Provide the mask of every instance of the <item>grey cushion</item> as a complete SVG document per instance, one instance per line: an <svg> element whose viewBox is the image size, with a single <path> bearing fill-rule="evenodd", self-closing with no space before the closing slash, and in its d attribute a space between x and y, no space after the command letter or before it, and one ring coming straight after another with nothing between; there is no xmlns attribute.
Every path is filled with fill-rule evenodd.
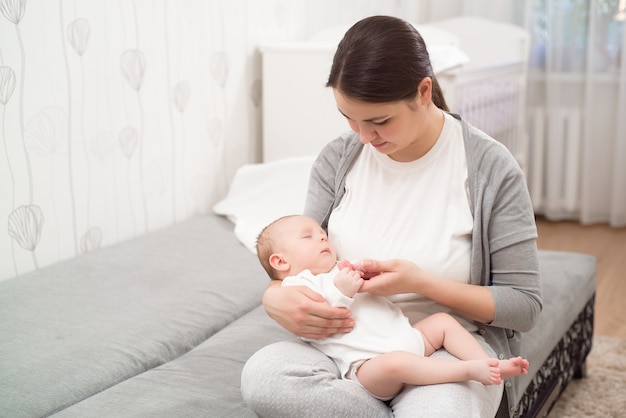
<svg viewBox="0 0 626 418"><path fill-rule="evenodd" d="M157 418L186 417L224 417L243 418L256 416L243 402L240 392L240 374L246 360L255 352L262 347L273 342L295 337L284 330L268 317L260 305L258 308L236 321L188 353L177 359L126 381L54 415L55 418L97 418L111 416L118 418L143 417Z"/></svg>
<svg viewBox="0 0 626 418"><path fill-rule="evenodd" d="M181 356L239 317L258 306L268 280L254 255L235 239L232 223L216 215L195 218L123 243L18 277L0 282L0 404L3 416L15 418L42 416L58 411L130 378Z"/></svg>

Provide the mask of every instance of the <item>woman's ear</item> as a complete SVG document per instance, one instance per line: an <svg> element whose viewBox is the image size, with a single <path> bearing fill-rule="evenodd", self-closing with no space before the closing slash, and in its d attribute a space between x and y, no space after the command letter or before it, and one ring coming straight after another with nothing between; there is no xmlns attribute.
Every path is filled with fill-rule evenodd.
<svg viewBox="0 0 626 418"><path fill-rule="evenodd" d="M422 105L426 105L432 101L432 79L429 77L424 77L418 84L417 93L418 103Z"/></svg>
<svg viewBox="0 0 626 418"><path fill-rule="evenodd" d="M288 262L286 261L282 255L277 253L278 254L272 254L269 259L269 263L272 268L278 271L285 271L289 270L290 266Z"/></svg>

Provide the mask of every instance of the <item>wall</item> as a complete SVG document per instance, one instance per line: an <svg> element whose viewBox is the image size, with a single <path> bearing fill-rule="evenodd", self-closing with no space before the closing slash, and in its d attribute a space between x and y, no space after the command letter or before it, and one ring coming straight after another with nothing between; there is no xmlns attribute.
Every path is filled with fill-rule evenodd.
<svg viewBox="0 0 626 418"><path fill-rule="evenodd" d="M261 94L259 45L266 42L303 40L313 32L332 25L352 23L363 16L380 13L404 16L413 11L412 1L384 0L371 1L203 0L73 0L0 0L0 275L2 280L130 238L208 211L223 196L236 168L245 163L260 161Z"/></svg>

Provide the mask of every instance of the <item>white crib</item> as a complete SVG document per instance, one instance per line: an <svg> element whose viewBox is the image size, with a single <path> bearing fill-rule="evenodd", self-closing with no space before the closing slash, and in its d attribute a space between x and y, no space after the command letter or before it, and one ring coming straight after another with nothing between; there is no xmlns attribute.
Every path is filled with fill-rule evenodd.
<svg viewBox="0 0 626 418"><path fill-rule="evenodd" d="M527 139L525 121L525 111L528 47L529 37L526 31L516 26L473 17L460 17L416 26L426 41L436 75L451 110L460 114L470 122L506 145L516 157L522 167L526 169ZM315 155L328 142L349 128L347 123L337 110L330 90L325 85L336 46L347 27L336 27L324 31L312 37L310 41L301 43L263 45L261 49L262 56L263 104L263 161L271 161L289 157Z"/></svg>

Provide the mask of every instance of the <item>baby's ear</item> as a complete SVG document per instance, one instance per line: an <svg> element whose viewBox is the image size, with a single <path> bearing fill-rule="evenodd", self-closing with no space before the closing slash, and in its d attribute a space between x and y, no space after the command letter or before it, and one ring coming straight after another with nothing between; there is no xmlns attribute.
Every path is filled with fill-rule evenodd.
<svg viewBox="0 0 626 418"><path fill-rule="evenodd" d="M272 254L269 259L269 262L272 267L273 268L278 271L286 271L290 268L289 264L284 258L281 254Z"/></svg>

